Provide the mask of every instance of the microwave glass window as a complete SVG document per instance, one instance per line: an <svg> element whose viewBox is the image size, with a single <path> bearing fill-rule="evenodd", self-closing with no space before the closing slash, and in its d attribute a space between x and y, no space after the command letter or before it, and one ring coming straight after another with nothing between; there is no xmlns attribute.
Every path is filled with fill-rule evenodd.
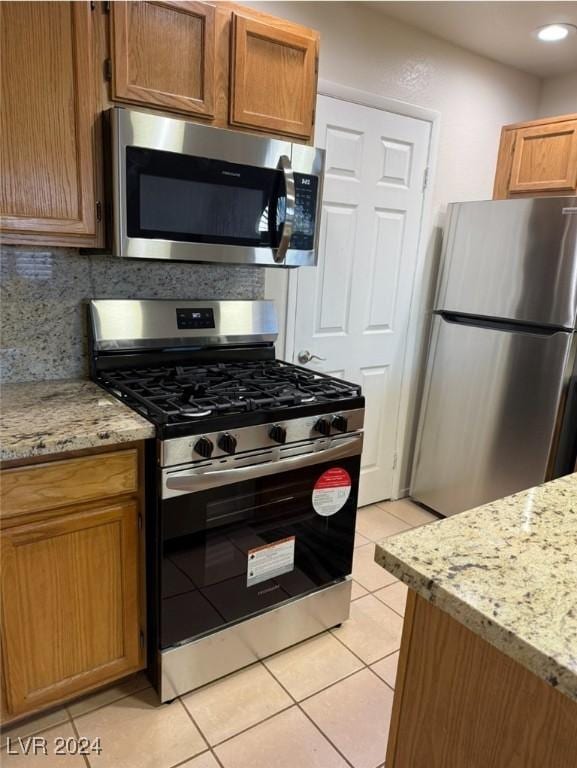
<svg viewBox="0 0 577 768"><path fill-rule="evenodd" d="M140 228L146 231L176 232L204 236L229 236L232 232L241 239L261 240L263 235L268 239L268 201L263 190L222 185L142 174L140 178Z"/></svg>
<svg viewBox="0 0 577 768"><path fill-rule="evenodd" d="M126 154L127 235L131 237L217 244L247 245L257 247L278 247L284 219L285 203L282 173L275 169L246 166L212 159L127 146Z"/></svg>

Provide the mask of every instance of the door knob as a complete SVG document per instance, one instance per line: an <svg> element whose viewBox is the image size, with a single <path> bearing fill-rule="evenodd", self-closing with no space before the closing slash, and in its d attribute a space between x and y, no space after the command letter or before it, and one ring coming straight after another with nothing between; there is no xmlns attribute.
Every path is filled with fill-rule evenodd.
<svg viewBox="0 0 577 768"><path fill-rule="evenodd" d="M309 362L314 359L323 361L327 359L316 354L312 354L307 350L301 350L296 357L301 364L305 364Z"/></svg>

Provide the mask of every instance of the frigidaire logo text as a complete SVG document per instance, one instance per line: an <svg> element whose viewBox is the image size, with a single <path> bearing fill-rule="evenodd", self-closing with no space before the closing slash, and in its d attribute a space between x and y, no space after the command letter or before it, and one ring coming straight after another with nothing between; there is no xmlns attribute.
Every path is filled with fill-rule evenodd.
<svg viewBox="0 0 577 768"><path fill-rule="evenodd" d="M262 590L257 593L259 595L263 595L273 591L277 589L279 589L280 586L281 585L277 584Z"/></svg>
<svg viewBox="0 0 577 768"><path fill-rule="evenodd" d="M223 175L231 176L240 178L241 174L237 172L233 172L224 170L220 172Z"/></svg>

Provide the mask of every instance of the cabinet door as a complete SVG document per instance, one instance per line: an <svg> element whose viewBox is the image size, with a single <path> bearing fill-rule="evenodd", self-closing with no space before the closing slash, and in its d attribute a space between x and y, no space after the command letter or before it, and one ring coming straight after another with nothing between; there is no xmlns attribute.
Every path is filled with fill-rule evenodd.
<svg viewBox="0 0 577 768"><path fill-rule="evenodd" d="M112 96L114 100L141 104L209 118L214 115L215 43L215 8L202 2L142 2L115 2L111 4L112 24L112 48L113 67Z"/></svg>
<svg viewBox="0 0 577 768"><path fill-rule="evenodd" d="M129 501L54 517L48 521L6 529L1 536L2 570L2 598L4 675L8 710L11 715L23 713L131 672L141 667L140 631L138 617L138 511L136 502Z"/></svg>
<svg viewBox="0 0 577 768"><path fill-rule="evenodd" d="M18 242L37 239L44 244L98 245L96 216L94 148L93 134L96 112L91 60L91 13L89 4L84 2L1 2L0 7L1 44L0 49L1 91L0 134L0 223L6 242Z"/></svg>
<svg viewBox="0 0 577 768"><path fill-rule="evenodd" d="M565 122L559 122L518 129L516 132L509 189L510 193L561 192L571 192L577 190L577 119Z"/></svg>
<svg viewBox="0 0 577 768"><path fill-rule="evenodd" d="M231 73L230 123L235 125L308 139L312 137L316 83L317 39L312 30L309 35L303 27L302 34L287 29L281 20L276 23L249 18L233 12L233 49Z"/></svg>

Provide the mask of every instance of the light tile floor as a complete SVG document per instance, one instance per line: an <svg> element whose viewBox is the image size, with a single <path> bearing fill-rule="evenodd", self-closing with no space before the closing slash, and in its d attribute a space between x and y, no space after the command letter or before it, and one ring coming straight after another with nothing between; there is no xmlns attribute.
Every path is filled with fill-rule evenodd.
<svg viewBox="0 0 577 768"><path fill-rule="evenodd" d="M142 674L62 708L9 729L2 736L1 766L10 768L272 768L380 768L384 762L407 588L373 562L375 541L438 518L407 500L366 506L358 511L351 616L341 627L318 636L165 705L158 705L156 695ZM6 737L24 737L35 734L46 737L50 748L56 737L101 737L102 755L56 757L6 754Z"/></svg>

